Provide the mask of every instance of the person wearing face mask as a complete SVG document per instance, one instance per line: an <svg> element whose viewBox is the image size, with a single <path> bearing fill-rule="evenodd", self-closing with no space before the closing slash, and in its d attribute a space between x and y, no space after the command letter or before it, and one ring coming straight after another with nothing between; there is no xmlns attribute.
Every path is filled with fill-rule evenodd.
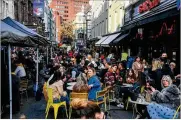
<svg viewBox="0 0 181 120"><path fill-rule="evenodd" d="M160 55L160 60L161 60L163 64L169 64L170 62L170 60L168 58L167 53L162 53L161 57Z"/></svg>
<svg viewBox="0 0 181 120"><path fill-rule="evenodd" d="M152 101L154 101L147 106L147 111L149 115L152 119L169 119L173 118L174 114L175 114L176 110L180 104L180 95L179 90L176 85L174 85L172 84L172 80L170 76L168 75L163 75L161 82L162 88L161 92L157 90L151 86L150 88L152 92Z"/></svg>

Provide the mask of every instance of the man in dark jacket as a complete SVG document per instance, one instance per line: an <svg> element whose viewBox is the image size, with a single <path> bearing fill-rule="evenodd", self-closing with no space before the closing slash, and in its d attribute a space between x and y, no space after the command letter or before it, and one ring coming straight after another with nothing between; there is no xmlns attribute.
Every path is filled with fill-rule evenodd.
<svg viewBox="0 0 181 120"><path fill-rule="evenodd" d="M15 75L15 73L10 74L12 75L12 107L13 113L15 113L19 111L20 111L20 95L19 91L20 85L19 84L20 78ZM15 71L16 67L17 66L12 65L12 71Z"/></svg>

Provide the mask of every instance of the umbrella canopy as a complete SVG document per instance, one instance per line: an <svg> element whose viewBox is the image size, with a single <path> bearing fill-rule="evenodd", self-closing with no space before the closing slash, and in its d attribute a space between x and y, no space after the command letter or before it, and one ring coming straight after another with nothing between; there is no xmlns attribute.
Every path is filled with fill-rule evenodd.
<svg viewBox="0 0 181 120"><path fill-rule="evenodd" d="M36 45L33 38L22 32L10 26L2 21L0 21L1 29L0 28L1 34L1 41L0 41L2 45L7 45L9 44L17 46L36 46Z"/></svg>
<svg viewBox="0 0 181 120"><path fill-rule="evenodd" d="M45 39L47 38L45 38L31 29L20 23L14 20L9 17L6 18L2 20L2 21L9 25L10 26L28 35L29 36L34 37L35 42L34 40L34 42L39 45L46 46L44 45L48 45L51 43Z"/></svg>

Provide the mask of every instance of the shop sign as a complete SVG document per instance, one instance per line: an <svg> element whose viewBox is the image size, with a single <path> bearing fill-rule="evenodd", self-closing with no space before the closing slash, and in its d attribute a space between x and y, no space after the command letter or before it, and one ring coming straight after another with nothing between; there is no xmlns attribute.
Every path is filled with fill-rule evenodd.
<svg viewBox="0 0 181 120"><path fill-rule="evenodd" d="M146 1L142 3L139 7L139 13L143 13L150 10L160 4L160 0L146 0Z"/></svg>
<svg viewBox="0 0 181 120"><path fill-rule="evenodd" d="M33 0L33 15L39 17L43 18L44 16L44 0Z"/></svg>

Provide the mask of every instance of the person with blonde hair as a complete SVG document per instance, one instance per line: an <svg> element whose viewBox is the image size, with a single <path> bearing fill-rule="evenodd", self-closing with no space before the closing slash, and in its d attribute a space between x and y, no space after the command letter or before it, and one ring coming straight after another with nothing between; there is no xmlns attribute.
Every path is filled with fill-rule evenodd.
<svg viewBox="0 0 181 120"><path fill-rule="evenodd" d="M101 110L99 106L95 103L91 101L88 101L77 98L78 99L73 99L70 104L71 104L72 107L75 112L74 113L76 114L72 115L73 118L82 119L104 119L105 117L104 113Z"/></svg>
<svg viewBox="0 0 181 120"><path fill-rule="evenodd" d="M153 59L152 62L152 66L149 72L149 77L154 80L155 80L156 89L159 90L163 89L161 87L162 70L161 67L161 61L158 59Z"/></svg>
<svg viewBox="0 0 181 120"><path fill-rule="evenodd" d="M73 92L80 93L88 93L89 89L87 83L87 82L84 77L82 73L79 74L81 75L76 78L77 83L73 86Z"/></svg>

